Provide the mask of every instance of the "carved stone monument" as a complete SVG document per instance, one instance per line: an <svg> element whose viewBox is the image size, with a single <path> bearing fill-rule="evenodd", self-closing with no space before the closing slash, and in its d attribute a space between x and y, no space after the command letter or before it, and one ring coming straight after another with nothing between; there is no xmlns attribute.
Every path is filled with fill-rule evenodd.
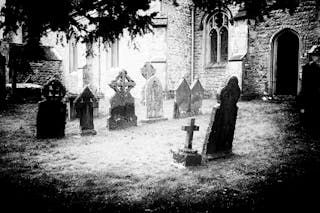
<svg viewBox="0 0 320 213"><path fill-rule="evenodd" d="M200 154L197 153L197 150L193 150L192 147L193 132L195 131L199 131L199 126L196 126L195 123L195 118L192 118L190 121L190 125L188 126L183 126L182 129L183 130L187 132L186 137L186 143L184 148L183 149L179 149L178 152L173 152L173 156L174 160L178 163L182 163L185 166L196 166L201 165L202 158Z"/></svg>
<svg viewBox="0 0 320 213"><path fill-rule="evenodd" d="M37 138L60 138L65 136L66 112L66 104L62 100L66 93L66 89L58 79L54 77L47 82L44 86L42 92L45 99L38 104L37 124L36 123L37 129Z"/></svg>
<svg viewBox="0 0 320 213"><path fill-rule="evenodd" d="M146 62L142 68L141 69L141 73L144 78L148 81L151 77L155 75L156 71L155 69L150 62ZM145 105L146 88L146 84L142 87L141 96L141 104Z"/></svg>
<svg viewBox="0 0 320 213"><path fill-rule="evenodd" d="M167 120L168 119L163 117L163 92L160 80L157 76L152 76L147 82L145 86L145 92L146 112L146 118L145 120L141 120L141 122L146 123L151 123L157 121L163 120Z"/></svg>
<svg viewBox="0 0 320 213"><path fill-rule="evenodd" d="M112 81L109 85L115 92L114 96L110 100L110 105L109 116L107 124L109 130L119 129L126 128L132 126L137 126L137 118L135 114L135 108L134 99L132 95L130 94L130 90L136 85L134 81L127 75L127 71L123 70L119 72L119 73L115 80Z"/></svg>
<svg viewBox="0 0 320 213"><path fill-rule="evenodd" d="M86 86L80 95L74 100L74 104L77 112L79 114L81 135L95 135L96 131L94 130L93 113L93 106L94 102L97 102L97 100L92 92L88 86Z"/></svg>
<svg viewBox="0 0 320 213"><path fill-rule="evenodd" d="M238 85L238 79L234 76L229 79L227 86L222 89L220 94L220 98L221 102L219 107L213 109L203 148L203 153L209 160L225 156L231 154L232 149L232 145L238 109L237 104L238 100L240 96L240 89Z"/></svg>

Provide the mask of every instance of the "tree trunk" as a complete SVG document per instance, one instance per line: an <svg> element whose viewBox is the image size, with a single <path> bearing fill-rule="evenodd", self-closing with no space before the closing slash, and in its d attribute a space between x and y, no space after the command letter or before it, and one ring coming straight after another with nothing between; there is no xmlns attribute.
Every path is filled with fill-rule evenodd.
<svg viewBox="0 0 320 213"><path fill-rule="evenodd" d="M6 60L4 56L0 55L0 111L6 108L6 75L5 62Z"/></svg>

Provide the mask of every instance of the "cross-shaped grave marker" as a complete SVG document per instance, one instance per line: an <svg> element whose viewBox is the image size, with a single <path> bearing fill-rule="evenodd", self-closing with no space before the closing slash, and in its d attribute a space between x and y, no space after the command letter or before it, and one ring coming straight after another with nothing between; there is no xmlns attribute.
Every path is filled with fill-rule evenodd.
<svg viewBox="0 0 320 213"><path fill-rule="evenodd" d="M109 85L110 87L116 91L116 93L126 93L130 92L130 90L137 84L127 75L127 71L126 70L122 70L116 78L116 79L112 81Z"/></svg>
<svg viewBox="0 0 320 213"><path fill-rule="evenodd" d="M130 126L137 126L137 118L135 112L134 97L130 94L130 90L137 84L127 75L127 70L121 70L116 78L109 85L113 90L114 88L115 93L110 100L110 105L108 122L108 126L109 130L119 129L122 128L126 128Z"/></svg>
<svg viewBox="0 0 320 213"><path fill-rule="evenodd" d="M195 123L195 118L191 118L190 122L190 126L182 126L182 130L187 131L186 140L185 149L192 150L192 146L193 132L195 131L199 131L199 126L196 126Z"/></svg>
<svg viewBox="0 0 320 213"><path fill-rule="evenodd" d="M191 118L190 122L190 126L182 126L182 130L187 131L186 139L186 143L184 148L183 149L179 149L177 152L173 151L172 150L173 155L173 159L178 163L182 163L185 166L197 166L201 165L202 158L200 154L197 153L197 150L193 150L192 147L193 132L195 131L199 131L199 126L196 126L195 123L195 118Z"/></svg>

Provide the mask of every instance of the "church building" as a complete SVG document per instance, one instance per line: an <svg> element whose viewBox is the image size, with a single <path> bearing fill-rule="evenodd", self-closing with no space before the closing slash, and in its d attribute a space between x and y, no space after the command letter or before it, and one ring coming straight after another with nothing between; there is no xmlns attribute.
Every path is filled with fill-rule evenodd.
<svg viewBox="0 0 320 213"><path fill-rule="evenodd" d="M132 90L134 96L140 98L140 91L145 81L141 74L140 70L146 62L150 62L157 71L156 75L161 79L166 97L172 97L178 82L184 77L190 85L195 79L199 79L205 90L206 97L214 97L226 83L230 76L238 77L242 97L258 97L262 95L298 95L300 90L302 65L307 62L307 51L318 42L320 35L320 6L317 0L301 0L300 5L293 14L282 10L274 10L260 22L248 18L245 10L239 5L229 5L228 7L206 13L193 6L192 0L177 0L178 6L173 5L170 0L158 0L151 5L151 10L159 12L154 21L153 32L137 38L132 41L126 32L121 38L109 46L99 42L89 45L71 39L67 44L57 44L55 33L50 33L42 41L43 46L51 47L52 51L61 62L59 71L68 91L72 93L78 94L86 84L92 84L104 97L109 97L113 94L108 85L120 69L126 69L129 75L137 84L136 88ZM95 54L91 56L86 55L86 50L93 48ZM18 43L23 41L15 38Z"/></svg>

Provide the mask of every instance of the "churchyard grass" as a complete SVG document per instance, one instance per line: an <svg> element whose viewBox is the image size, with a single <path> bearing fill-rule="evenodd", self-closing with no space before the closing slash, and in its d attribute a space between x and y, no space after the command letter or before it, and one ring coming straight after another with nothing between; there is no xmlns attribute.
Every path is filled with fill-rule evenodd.
<svg viewBox="0 0 320 213"><path fill-rule="evenodd" d="M60 212L65 211L90 212L99 212L104 210L117 211L174 212L205 212L213 209L218 210L230 208L246 210L273 209L277 204L286 209L288 203L294 209L296 194L285 194L289 199L281 197L290 187L286 184L290 183L297 187L296 182L307 171L313 171L319 164L319 145L305 134L299 123L297 111L291 103L276 103L260 101L240 102L233 146L233 156L212 161L197 167L186 168L174 163L171 151L185 146L185 131L181 131L181 126L187 125L191 118L172 119L173 109L173 100L165 101L163 114L170 120L149 124L141 124L139 120L144 114L143 106L136 99L136 113L138 117L138 126L110 132L106 127L107 115L101 115L93 121L98 135L80 137L78 120L68 121L66 127L66 137L61 139L35 139L37 104L30 104L10 106L8 111L0 116L1 188L1 199L5 205L10 207L12 211L23 209L33 210L41 212L47 211ZM201 153L212 107L217 102L210 100L204 100L202 110L203 114L195 117L200 130L195 132L193 138L193 149Z"/></svg>

